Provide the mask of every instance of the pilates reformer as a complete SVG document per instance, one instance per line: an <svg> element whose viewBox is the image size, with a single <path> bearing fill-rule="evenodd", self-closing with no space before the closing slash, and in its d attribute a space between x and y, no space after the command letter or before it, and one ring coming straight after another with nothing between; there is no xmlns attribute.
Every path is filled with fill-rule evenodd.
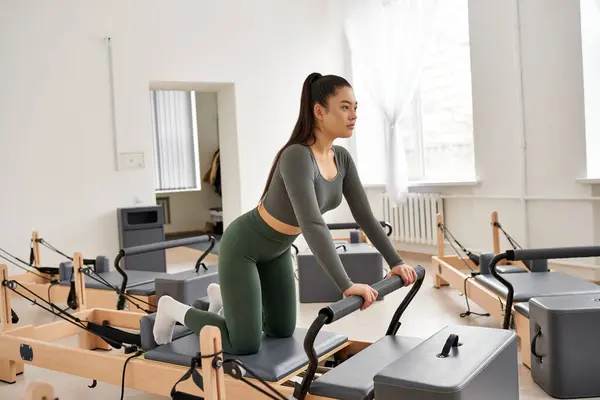
<svg viewBox="0 0 600 400"><path fill-rule="evenodd" d="M116 270L110 270L107 257L100 256L95 259L81 259L81 264L75 267L73 258L39 238L38 233L34 232L32 238L31 265L40 269L39 242L68 259L48 276L29 270L25 273L10 278L49 302L53 299L66 302L72 310L78 310L78 305L75 293L74 271L76 267L85 274L85 285L88 289L88 307L127 309L137 309L148 313L155 311L157 303L155 281L161 278L173 276L170 274L160 274L149 271L127 271L122 269L119 264L124 257L150 251L170 248L206 242L210 242L210 246L197 260L194 269L190 274L198 276L205 274L216 275L216 266L207 267L203 261L215 245L215 238L207 235L167 241L121 249L116 257L114 265Z"/></svg>
<svg viewBox="0 0 600 400"><path fill-rule="evenodd" d="M308 329L297 328L292 337L279 339L264 336L259 353L235 357L223 352L219 328L207 326L197 336L181 325L175 327L173 342L158 347L154 341L152 330L155 315L116 310L86 309L85 296L81 298L81 310L72 315L78 320L67 320L39 326L13 328L9 321L0 337L0 381L15 382L17 373L28 364L93 380L92 388L100 382L122 386L122 395L126 387L177 399L205 399L224 400L226 396L251 400L258 399L372 399L374 394L381 400L393 399L402 390L412 391L410 384L403 389L395 387L397 379L415 380L402 363L405 356L411 371L437 368L444 379L436 385L465 388L465 372L474 382L490 378L490 374L478 374L485 368L503 369L508 380L497 384L491 382L483 389L497 388L499 399L519 396L516 363L516 337L514 333L498 329L458 326L446 327L427 339L397 336L401 316L415 297L423 282L425 270L417 265L417 279L394 313L385 336L374 342L354 341L342 334L321 330L324 326L339 320L360 309L364 299L358 296L351 296L322 308L317 317ZM140 346L115 341L82 326L83 321L106 325L112 328L140 330ZM7 268L0 265L0 285L1 319L5 321L9 314L11 282L7 280ZM372 286L382 294L387 295L405 286L399 276L391 276ZM51 342L74 335L78 336L78 347L59 345ZM432 353L433 359L418 365L413 359L424 359L420 352ZM421 398L422 392L417 383L417 393L402 398L409 400ZM477 384L479 392L468 399L481 398L483 385ZM110 352L94 352L96 348L110 349ZM424 376L434 376L429 369ZM457 374L456 362L462 366ZM423 385L431 387L426 378Z"/></svg>
<svg viewBox="0 0 600 400"><path fill-rule="evenodd" d="M600 365L597 343L597 333L600 326L600 292L551 293L533 296L527 301L517 303L513 306L516 296L516 289L511 275L501 274L497 271L497 264L503 260L516 261L546 261L550 259L560 259L594 257L600 257L600 246L583 246L548 248L512 249L495 255L489 263L490 274L507 289L506 310L513 310L516 322L515 330L521 341L522 358L527 361L526 365L530 368L533 380L554 398L579 398L600 396L600 382L597 378L597 371ZM505 313L502 329L510 329L511 321L511 313Z"/></svg>
<svg viewBox="0 0 600 400"><path fill-rule="evenodd" d="M528 301L532 298L544 296L555 296L579 294L600 294L600 286L586 280L560 272L547 270L547 259L499 258L493 272L490 268L491 262L498 254L486 253L479 255L479 264L475 264L469 256L451 255L444 255L444 238L442 217L438 214L438 255L431 258L435 270L434 287L449 286L463 294L467 301L471 300L486 311L486 316L490 316L505 328L514 326L521 343L522 363L530 367L529 321L526 311ZM492 220L495 252L499 250L497 230L502 226L497 223L497 213L492 213ZM515 241L510 243L514 251L521 250ZM509 282L510 288L505 284Z"/></svg>

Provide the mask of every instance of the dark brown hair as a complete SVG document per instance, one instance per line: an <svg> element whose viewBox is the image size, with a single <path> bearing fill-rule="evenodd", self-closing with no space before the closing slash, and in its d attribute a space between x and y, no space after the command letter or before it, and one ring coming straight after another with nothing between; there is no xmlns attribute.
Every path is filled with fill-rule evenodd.
<svg viewBox="0 0 600 400"><path fill-rule="evenodd" d="M327 108L327 100L329 96L334 95L339 88L351 86L347 80L339 76L333 75L322 75L318 73L311 73L305 80L303 84L299 114L296 124L288 141L279 151L276 156L267 180L261 199L263 200L269 187L278 161L283 151L292 144L300 144L309 145L315 142L315 121L313 113L313 106L317 103Z"/></svg>

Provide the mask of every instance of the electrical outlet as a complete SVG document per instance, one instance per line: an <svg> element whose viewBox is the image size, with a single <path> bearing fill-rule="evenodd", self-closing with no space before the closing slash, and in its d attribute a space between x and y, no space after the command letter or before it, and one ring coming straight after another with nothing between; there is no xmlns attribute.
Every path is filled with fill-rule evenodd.
<svg viewBox="0 0 600 400"><path fill-rule="evenodd" d="M119 169L135 169L144 168L144 153L119 153Z"/></svg>

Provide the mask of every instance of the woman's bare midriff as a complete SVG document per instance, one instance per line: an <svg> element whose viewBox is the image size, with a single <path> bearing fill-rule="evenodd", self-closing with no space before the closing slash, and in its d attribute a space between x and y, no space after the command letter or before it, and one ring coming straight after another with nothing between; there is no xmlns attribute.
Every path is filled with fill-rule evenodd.
<svg viewBox="0 0 600 400"><path fill-rule="evenodd" d="M268 212L264 207L262 203L258 204L258 210L259 214L268 225L275 230L283 234L292 235L299 235L301 232L301 228L297 227L284 223L280 221L268 213Z"/></svg>

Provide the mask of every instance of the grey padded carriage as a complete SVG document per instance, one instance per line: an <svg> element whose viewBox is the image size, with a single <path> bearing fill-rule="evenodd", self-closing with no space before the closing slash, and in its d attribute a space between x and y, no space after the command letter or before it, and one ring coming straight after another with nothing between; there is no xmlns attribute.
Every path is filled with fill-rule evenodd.
<svg viewBox="0 0 600 400"><path fill-rule="evenodd" d="M258 353L250 355L238 355L232 356L223 352L224 359L234 358L240 361L256 374L259 378L271 382L277 382L309 364L303 345L307 329L297 328L293 336L289 338L274 338L263 335L260 349ZM195 334L188 334L168 344L159 346L145 353L146 359L186 366L191 365L191 359L196 356L200 349L199 336ZM314 347L319 357L337 348L347 342L347 336L338 333L321 331L317 337Z"/></svg>
<svg viewBox="0 0 600 400"><path fill-rule="evenodd" d="M499 265L495 268L500 274L513 273L527 273L528 271L522 267L517 265Z"/></svg>
<svg viewBox="0 0 600 400"><path fill-rule="evenodd" d="M309 393L313 395L351 400L364 400L371 399L374 392L374 385L373 378L383 368L420 344L424 339L418 338L386 335L357 354L347 361L340 364L314 381L309 389Z"/></svg>
<svg viewBox="0 0 600 400"><path fill-rule="evenodd" d="M512 284L514 291L513 302L525 302L534 297L550 295L564 295L575 294L600 293L600 286L586 280L567 274L559 272L532 272L530 273L515 273L502 275L502 277ZM474 279L499 295L505 297L509 294L506 286L491 275L485 275L477 275Z"/></svg>
<svg viewBox="0 0 600 400"><path fill-rule="evenodd" d="M486 275L491 274L489 267L490 262L494 258L495 254L493 253L482 253L479 257L479 265L480 273ZM510 273L524 273L529 272L521 266L515 265L506 264L504 265L497 265L496 268L497 272L501 274Z"/></svg>
<svg viewBox="0 0 600 400"><path fill-rule="evenodd" d="M156 292L155 287L155 282L150 282L152 283L148 283L131 287L129 287L126 291L126 293L131 295L138 296L150 296L155 295Z"/></svg>

